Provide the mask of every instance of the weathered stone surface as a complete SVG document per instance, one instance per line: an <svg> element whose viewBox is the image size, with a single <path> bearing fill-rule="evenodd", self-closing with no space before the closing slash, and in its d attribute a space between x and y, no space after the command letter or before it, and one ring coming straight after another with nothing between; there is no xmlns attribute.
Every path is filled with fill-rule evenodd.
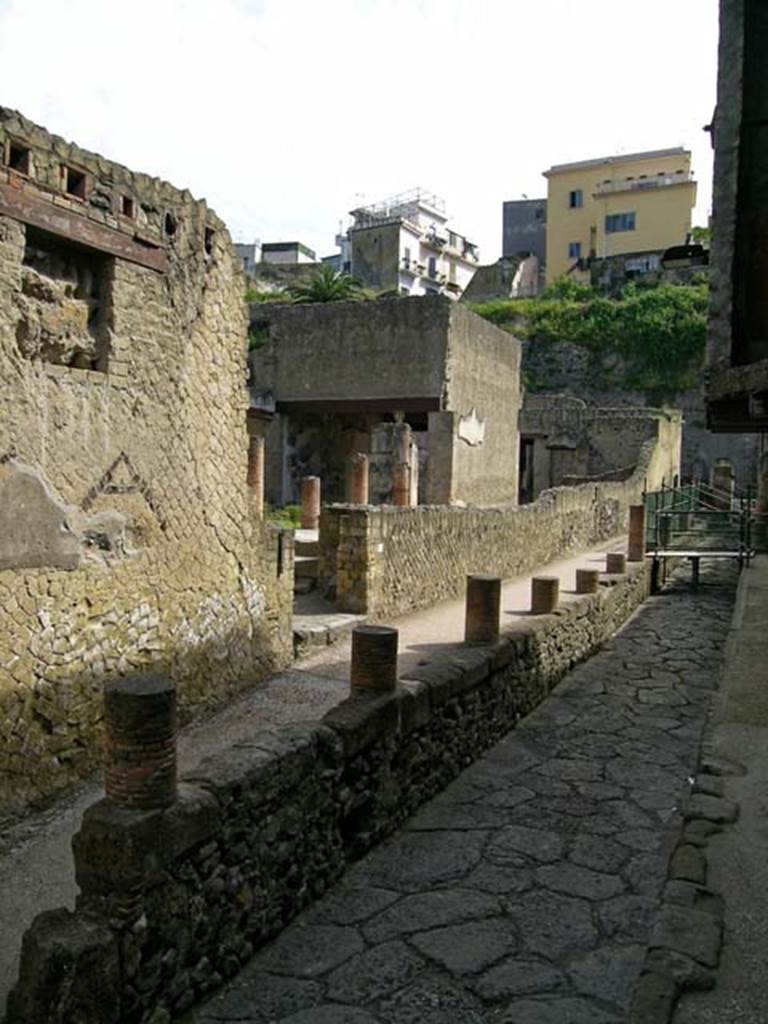
<svg viewBox="0 0 768 1024"><path fill-rule="evenodd" d="M666 905L662 907L658 921L653 930L650 943L652 948L668 949L685 955L708 967L715 967L718 963L722 938L722 922L708 914L674 905Z"/></svg>
<svg viewBox="0 0 768 1024"><path fill-rule="evenodd" d="M363 950L364 944L356 928L332 926L303 926L299 924L291 927L281 936L279 947L273 946L265 951L260 960L261 969L272 973L310 979L324 974Z"/></svg>
<svg viewBox="0 0 768 1024"><path fill-rule="evenodd" d="M518 935L511 921L503 918L490 918L484 920L449 926L427 932L420 932L413 935L411 941L425 955L445 968L453 975L473 974L517 950L519 943Z"/></svg>
<svg viewBox="0 0 768 1024"><path fill-rule="evenodd" d="M498 1018L499 1024L562 1024L566 1021L570 1024L621 1024L621 1018L617 1015L608 1012L583 999L565 997L537 1000L528 999L515 1001L503 1015Z"/></svg>
<svg viewBox="0 0 768 1024"><path fill-rule="evenodd" d="M596 944L598 937L589 903L583 900L545 892L531 892L508 902L507 909L520 931L523 946L530 952L556 960L580 950L590 949Z"/></svg>
<svg viewBox="0 0 768 1024"><path fill-rule="evenodd" d="M0 112L0 148L10 136L30 150L34 173L26 178L0 168L0 185L25 206L18 216L0 215L0 699L0 813L15 812L66 790L96 770L101 760L101 687L106 679L163 665L177 683L180 706L188 715L243 691L291 659L292 545L285 541L278 574L277 534L255 518L247 485L247 394L243 384L247 321L227 229L202 200L58 139L5 107ZM84 196L76 197L63 190L62 171L70 164L83 174ZM132 216L118 214L124 200Z"/></svg>
<svg viewBox="0 0 768 1024"><path fill-rule="evenodd" d="M555 891L578 896L590 900L603 900L617 895L625 889L621 880L611 875L604 874L574 865L566 864L556 864L537 869L536 878L543 887Z"/></svg>
<svg viewBox="0 0 768 1024"><path fill-rule="evenodd" d="M490 916L498 913L501 908L499 901L493 897L463 889L459 888L443 889L405 897L397 905L382 912L363 927L364 937L371 942L382 942L397 936Z"/></svg>
<svg viewBox="0 0 768 1024"><path fill-rule="evenodd" d="M521 996L559 992L568 987L568 980L562 970L544 961L516 959L506 961L485 971L473 984L474 989L483 1000L491 1003Z"/></svg>
<svg viewBox="0 0 768 1024"><path fill-rule="evenodd" d="M473 832L467 833L444 831L407 833L395 844L386 844L373 854L367 870L367 878L370 883L385 888L396 889L402 892L414 892L451 881L458 882L478 863L483 841L483 833Z"/></svg>
<svg viewBox="0 0 768 1024"><path fill-rule="evenodd" d="M382 998L405 985L421 973L425 965L425 961L399 940L381 944L372 949L354 955L328 977L326 990L330 999L338 1002L359 1005Z"/></svg>
<svg viewBox="0 0 768 1024"><path fill-rule="evenodd" d="M79 538L73 533L67 521L67 509L53 494L41 475L29 466L11 463L7 465L0 464L0 570L41 568L71 570L78 567L82 558Z"/></svg>

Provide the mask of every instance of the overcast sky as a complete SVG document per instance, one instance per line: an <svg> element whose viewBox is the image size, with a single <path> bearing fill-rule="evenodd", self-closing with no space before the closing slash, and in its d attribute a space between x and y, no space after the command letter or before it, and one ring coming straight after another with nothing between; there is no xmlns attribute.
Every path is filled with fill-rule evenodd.
<svg viewBox="0 0 768 1024"><path fill-rule="evenodd" d="M541 172L553 163L683 144L691 148L700 190L695 222L706 223L711 194L711 151L702 127L712 118L716 81L717 0L250 0L0 0L0 103L15 108L52 131L130 167L163 177L207 200L227 222L235 240L302 240L323 255L334 251L333 236L351 208L419 185L444 197L455 228L480 244L483 263L500 256L502 200L546 194Z"/></svg>

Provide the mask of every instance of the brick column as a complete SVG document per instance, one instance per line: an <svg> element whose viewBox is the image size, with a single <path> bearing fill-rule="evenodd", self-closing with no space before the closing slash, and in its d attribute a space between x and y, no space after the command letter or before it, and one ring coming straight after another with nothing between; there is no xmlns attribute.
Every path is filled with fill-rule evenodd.
<svg viewBox="0 0 768 1024"><path fill-rule="evenodd" d="M318 529L321 505L321 479L316 476L302 477L300 486L301 508L301 528L314 530Z"/></svg>
<svg viewBox="0 0 768 1024"><path fill-rule="evenodd" d="M251 494L254 510L259 518L263 517L264 503L264 461L265 439L260 436L252 434L249 437L247 483Z"/></svg>
<svg viewBox="0 0 768 1024"><path fill-rule="evenodd" d="M599 588L599 571L592 569L576 569L576 592L579 594L587 594L596 593Z"/></svg>
<svg viewBox="0 0 768 1024"><path fill-rule="evenodd" d="M358 452L350 456L347 466L347 500L350 504L365 505L369 504L369 472L368 455Z"/></svg>
<svg viewBox="0 0 768 1024"><path fill-rule="evenodd" d="M531 612L536 615L552 613L557 607L559 600L559 578L555 576L532 577L531 586Z"/></svg>
<svg viewBox="0 0 768 1024"><path fill-rule="evenodd" d="M643 562L645 555L645 505L632 505L629 509L629 529L628 552L628 562Z"/></svg>
<svg viewBox="0 0 768 1024"><path fill-rule="evenodd" d="M467 577L465 612L465 642L471 644L493 643L498 639L499 633L501 578L484 574L474 574Z"/></svg>
<svg viewBox="0 0 768 1024"><path fill-rule="evenodd" d="M350 688L352 696L359 696L365 694L387 693L396 689L397 680L398 630L393 628L381 626L362 625L354 628L352 635Z"/></svg>
<svg viewBox="0 0 768 1024"><path fill-rule="evenodd" d="M105 749L106 753L105 786L107 797L121 807L144 810L166 807L176 799L176 693L172 681L160 675L145 674L112 681L104 686Z"/></svg>
<svg viewBox="0 0 768 1024"><path fill-rule="evenodd" d="M626 573L626 556L624 553L615 552L606 554L606 566L605 570L607 574L618 575Z"/></svg>
<svg viewBox="0 0 768 1024"><path fill-rule="evenodd" d="M408 464L394 464L392 471L392 499L393 505L401 507L410 507L410 472Z"/></svg>

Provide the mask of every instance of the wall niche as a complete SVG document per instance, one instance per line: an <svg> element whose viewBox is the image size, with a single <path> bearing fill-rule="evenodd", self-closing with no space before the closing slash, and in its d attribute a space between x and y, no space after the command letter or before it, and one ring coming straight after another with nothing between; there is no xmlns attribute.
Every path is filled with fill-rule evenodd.
<svg viewBox="0 0 768 1024"><path fill-rule="evenodd" d="M22 355L29 359L100 372L107 372L109 345L109 312L114 258L70 242L27 225L20 291L15 298L17 312L16 339Z"/></svg>

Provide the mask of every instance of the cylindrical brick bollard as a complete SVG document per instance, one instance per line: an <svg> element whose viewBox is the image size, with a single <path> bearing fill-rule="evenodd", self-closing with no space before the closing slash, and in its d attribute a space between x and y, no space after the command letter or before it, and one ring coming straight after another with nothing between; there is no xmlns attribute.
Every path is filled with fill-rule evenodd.
<svg viewBox="0 0 768 1024"><path fill-rule="evenodd" d="M107 797L122 807L146 810L168 806L176 799L176 691L172 681L160 675L142 674L106 683L104 690L105 750L106 754L105 785Z"/></svg>
<svg viewBox="0 0 768 1024"><path fill-rule="evenodd" d="M576 569L576 590L577 594L589 594L598 592L599 586L599 571L592 569Z"/></svg>
<svg viewBox="0 0 768 1024"><path fill-rule="evenodd" d="M373 693L392 692L397 686L398 629L383 626L363 625L354 628L352 635L350 686L352 696Z"/></svg>
<svg viewBox="0 0 768 1024"><path fill-rule="evenodd" d="M367 505L369 498L369 476L368 455L358 452L350 456L347 467L347 499L349 503L357 505Z"/></svg>
<svg viewBox="0 0 768 1024"><path fill-rule="evenodd" d="M308 476L301 479L300 493L301 499L301 528L306 529L318 529L321 506L321 479L316 476Z"/></svg>
<svg viewBox="0 0 768 1024"><path fill-rule="evenodd" d="M646 522L644 505L631 505L629 511L628 562L643 562L645 555L645 528Z"/></svg>
<svg viewBox="0 0 768 1024"><path fill-rule="evenodd" d="M392 501L393 505L401 507L410 507L410 472L408 464L394 464L392 472Z"/></svg>
<svg viewBox="0 0 768 1024"><path fill-rule="evenodd" d="M501 578L484 574L474 574L467 577L465 613L465 642L471 644L493 643L498 639L500 626Z"/></svg>
<svg viewBox="0 0 768 1024"><path fill-rule="evenodd" d="M607 574L624 574L626 571L626 554L618 552L606 553L606 565L605 570Z"/></svg>
<svg viewBox="0 0 768 1024"><path fill-rule="evenodd" d="M557 607L559 600L559 577L551 576L532 577L531 586L531 612L536 615L552 613Z"/></svg>
<svg viewBox="0 0 768 1024"><path fill-rule="evenodd" d="M263 437L256 435L249 435L247 484L251 494L254 510L259 518L263 517L264 499L264 455L265 441Z"/></svg>

